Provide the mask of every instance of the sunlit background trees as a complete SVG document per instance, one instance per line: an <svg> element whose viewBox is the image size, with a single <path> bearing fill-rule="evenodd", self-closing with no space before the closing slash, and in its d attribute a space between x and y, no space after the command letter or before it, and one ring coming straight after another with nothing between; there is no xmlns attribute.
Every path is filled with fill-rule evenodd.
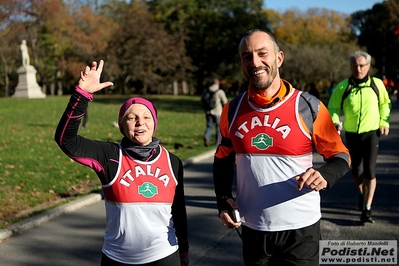
<svg viewBox="0 0 399 266"><path fill-rule="evenodd" d="M145 1L95 0L1 0L0 8L0 97L9 97L18 83L17 69L22 65L19 46L23 38L27 41L32 64L37 70L37 80L47 95L69 94L77 80L79 71L93 60L104 59L106 64L103 78L114 82L114 86L103 93L122 94L136 93L141 94L199 94L208 80L213 77L221 78L223 87L230 96L238 93L245 85L245 79L239 68L237 46L241 36L250 28L268 29L274 33L285 55L285 61L281 69L281 75L299 89L306 90L310 83L315 83L321 93L332 82L336 82L350 75L348 59L350 53L359 49L367 50L373 57L373 74L394 79L399 75L399 0L386 0L376 4L369 10L360 10L352 14L340 13L332 10L311 8L305 11L291 9L280 13L271 9L263 9L264 2L260 0L151 0Z"/></svg>

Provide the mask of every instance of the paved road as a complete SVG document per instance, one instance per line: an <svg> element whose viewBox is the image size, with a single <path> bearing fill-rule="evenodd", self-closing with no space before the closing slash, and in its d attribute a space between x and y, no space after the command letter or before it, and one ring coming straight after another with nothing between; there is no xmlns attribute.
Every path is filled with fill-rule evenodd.
<svg viewBox="0 0 399 266"><path fill-rule="evenodd" d="M15 234L0 243L0 265L21 266L43 266L50 265L65 266L70 265L77 266L99 265L105 222L104 203L100 194L93 194L83 199L61 207L47 214L21 223L0 233L0 239L8 237L12 231L21 231L21 234ZM213 188L212 173L212 153L208 153L185 162L189 165L185 166L185 188L188 217L190 248L190 265L197 266L221 265L222 263L226 266L237 266L242 265L240 244L240 240L235 230L227 230L218 219Z"/></svg>
<svg viewBox="0 0 399 266"><path fill-rule="evenodd" d="M100 194L93 194L75 203L68 204L39 217L26 221L6 230L0 230L0 238L6 238L0 245L0 265L9 266L44 266L48 265L69 266L99 265L101 248L105 223L104 203ZM348 174L330 190L322 192L322 236L324 240L399 240L399 234L399 106L395 101L392 116L391 134L381 139L377 170L378 182L373 208L373 212L376 223L363 226L359 224L360 211L356 210L357 199L355 186ZM209 153L191 160L185 168L185 188L188 214L191 266L242 266L240 239L236 231L226 229L217 218L211 171L212 158ZM21 230L21 234L10 237L11 228L14 232ZM315 165L321 164L321 158L315 155Z"/></svg>

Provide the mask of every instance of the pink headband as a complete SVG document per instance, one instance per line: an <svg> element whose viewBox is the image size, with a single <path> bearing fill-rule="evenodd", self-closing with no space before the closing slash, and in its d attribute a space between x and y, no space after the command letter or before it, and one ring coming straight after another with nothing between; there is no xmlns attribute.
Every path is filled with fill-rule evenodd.
<svg viewBox="0 0 399 266"><path fill-rule="evenodd" d="M123 117L126 111L131 105L136 104L141 104L147 107L150 111L154 120L154 134L155 134L157 123L157 111L153 103L143 98L137 97L136 97L128 99L126 102L124 102L120 109L119 113L118 122L119 128L121 133L123 134L121 126L122 121L122 117Z"/></svg>

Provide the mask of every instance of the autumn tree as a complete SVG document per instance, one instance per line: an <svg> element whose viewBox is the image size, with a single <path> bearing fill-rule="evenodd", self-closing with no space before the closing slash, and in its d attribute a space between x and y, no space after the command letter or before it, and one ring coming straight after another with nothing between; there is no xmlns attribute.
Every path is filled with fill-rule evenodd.
<svg viewBox="0 0 399 266"><path fill-rule="evenodd" d="M273 32L285 54L285 61L281 69L282 77L292 82L296 88L305 89L307 84L316 83L321 91L332 81L338 81L350 75L348 55L361 47L372 55L380 72L392 75L398 72L398 35L393 34L395 26L399 24L398 1L388 0L373 6L371 10L359 11L350 16L327 9L309 9L305 12L293 8L282 13L270 9L262 10L263 0L246 0L242 1L228 0L135 0L131 1L115 0L3 0L0 4L0 95L9 95L17 80L16 71L21 61L19 46L22 39L26 39L33 64L38 71L38 80L49 95L69 91L75 85L78 72L94 60L105 59L107 68L102 77L115 83L115 92L170 93L170 85L177 81L193 84L197 94L201 92L207 78L219 77L224 83L222 87L236 93L246 81L239 66L238 43L247 30L255 28L267 29Z"/></svg>
<svg viewBox="0 0 399 266"><path fill-rule="evenodd" d="M108 41L113 28L112 21L106 17L94 12L91 6L71 6L63 3L62 9L53 16L46 16L45 22L40 28L38 32L39 38L37 44L41 53L38 57L37 65L47 70L46 80L50 80L50 84L61 83L67 88L57 88L68 92L76 82L79 71L94 60L100 60L104 54L108 46Z"/></svg>
<svg viewBox="0 0 399 266"><path fill-rule="evenodd" d="M399 22L399 2L396 0L387 0L380 3L376 3L371 9L355 12L352 16L352 28L354 33L358 34L359 45L366 47L366 49L372 56L375 60L375 65L378 70L378 75L386 75L389 77L395 78L399 73L399 53L397 52L399 49L399 35L395 35L395 29Z"/></svg>
<svg viewBox="0 0 399 266"><path fill-rule="evenodd" d="M22 39L26 37L24 24L15 18L23 16L20 8L21 4L20 2L9 0L5 0L0 3L0 77L0 96L8 97L12 94L14 89L17 85L18 78L17 71L18 67L22 65L21 53L19 49L19 45Z"/></svg>
<svg viewBox="0 0 399 266"><path fill-rule="evenodd" d="M17 71L18 67L22 65L22 62L20 54L19 45L10 45L10 43L18 44L20 37L17 33L22 31L24 28L19 29L16 27L12 28L8 27L3 30L0 30L0 96L8 97L13 93L18 81Z"/></svg>
<svg viewBox="0 0 399 266"><path fill-rule="evenodd" d="M19 44L22 39L26 39L27 43L30 48L31 63L37 69L39 77L38 81L46 88L46 85L50 83L54 84L56 82L53 78L57 68L53 59L54 55L53 42L51 42L53 37L52 33L47 30L52 21L58 21L54 19L62 8L62 1L30 0L32 1L18 1L18 4L13 12L19 14L8 28L12 28L16 26L23 27L23 31L19 32L20 36Z"/></svg>
<svg viewBox="0 0 399 266"><path fill-rule="evenodd" d="M259 0L233 1L195 0L152 0L148 2L156 19L161 22L166 24L166 28L171 32L182 32L186 35L185 44L187 54L192 59L192 63L197 69L194 74L196 78L197 89L197 93L201 93L204 85L209 78L216 77L227 80L231 83L240 83L244 78L238 65L238 43L243 34L248 30L254 28L261 28L266 29L268 26L266 18L261 11L262 7L263 1Z"/></svg>
<svg viewBox="0 0 399 266"><path fill-rule="evenodd" d="M38 70L39 82L47 93L53 95L69 89L76 83L77 74L85 65L98 57L107 47L110 25L106 18L94 13L91 7L78 5L74 2L72 6L60 0L22 0L20 1L10 1L16 3L12 10L7 25L0 29L3 35L9 30L17 29L18 38L9 36L4 42L2 46L7 49L7 46L18 47L22 39L26 39L30 50L31 63ZM20 61L20 52L16 52L18 59Z"/></svg>
<svg viewBox="0 0 399 266"><path fill-rule="evenodd" d="M283 78L289 80L296 88L305 90L310 83L315 83L321 93L331 82L336 82L348 76L349 72L348 58L350 53L357 49L356 42L356 36L352 38L349 20L349 16L332 10L315 8L311 8L304 12L297 9L290 9L281 14L273 10L265 10L276 38L285 54L285 59L281 69L281 74Z"/></svg>
<svg viewBox="0 0 399 266"><path fill-rule="evenodd" d="M182 81L188 78L191 67L190 59L186 56L186 52L184 44L184 37L178 32L171 34L164 29L164 24L154 21L152 14L148 12L146 2L132 1L128 3L121 2L116 5L104 7L104 12L112 17L118 26L112 31L112 37L109 43L109 48L107 55L109 62L112 66L109 72L114 78L117 85L121 93L166 93L168 88L175 80Z"/></svg>

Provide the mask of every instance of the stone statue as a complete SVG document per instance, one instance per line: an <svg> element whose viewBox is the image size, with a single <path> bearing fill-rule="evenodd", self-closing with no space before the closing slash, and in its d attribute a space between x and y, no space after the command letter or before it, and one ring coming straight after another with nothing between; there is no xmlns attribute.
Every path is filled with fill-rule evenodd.
<svg viewBox="0 0 399 266"><path fill-rule="evenodd" d="M22 60L23 66L27 66L30 65L29 59L28 48L26 42L26 40L22 40L22 42L20 46L20 47L22 54Z"/></svg>
<svg viewBox="0 0 399 266"><path fill-rule="evenodd" d="M20 47L22 54L22 66L17 70L18 76L18 84L15 89L15 93L11 96L14 98L45 98L46 94L42 90L42 88L38 85L37 81L36 76L37 71L34 66L30 65L29 59L28 49L27 45L26 40L22 40Z"/></svg>

